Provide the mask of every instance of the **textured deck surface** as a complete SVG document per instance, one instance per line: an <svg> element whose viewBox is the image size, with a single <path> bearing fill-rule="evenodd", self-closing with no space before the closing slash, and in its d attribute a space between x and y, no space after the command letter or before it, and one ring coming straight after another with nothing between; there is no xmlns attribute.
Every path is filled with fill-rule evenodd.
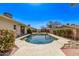
<svg viewBox="0 0 79 59"><path fill-rule="evenodd" d="M66 42L70 40L56 36L52 34L48 34L55 37L59 39L52 42L53 43L45 44L38 44L40 45L36 44L32 44L24 41L25 40L20 40L16 39L16 45L20 48L11 56L65 56L65 55L60 48L66 43L68 43ZM21 36L21 38L22 38L22 37ZM20 38L19 37L19 39L20 39Z"/></svg>

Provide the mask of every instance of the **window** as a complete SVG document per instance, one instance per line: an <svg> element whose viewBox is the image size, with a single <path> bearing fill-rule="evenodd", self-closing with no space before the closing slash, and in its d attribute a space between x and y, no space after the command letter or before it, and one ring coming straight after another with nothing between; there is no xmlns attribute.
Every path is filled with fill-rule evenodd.
<svg viewBox="0 0 79 59"><path fill-rule="evenodd" d="M14 25L14 30L16 30L16 25Z"/></svg>

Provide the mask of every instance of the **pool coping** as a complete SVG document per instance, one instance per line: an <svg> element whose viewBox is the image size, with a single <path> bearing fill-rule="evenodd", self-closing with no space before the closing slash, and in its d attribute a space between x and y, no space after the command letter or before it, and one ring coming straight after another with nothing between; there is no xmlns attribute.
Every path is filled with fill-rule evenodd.
<svg viewBox="0 0 79 59"><path fill-rule="evenodd" d="M19 40L30 35L31 34L27 34L27 35L22 36L15 39L15 40Z"/></svg>
<svg viewBox="0 0 79 59"><path fill-rule="evenodd" d="M62 46L66 43L67 43L68 40L69 42L69 39L61 37L48 33L48 35L52 36L58 39L59 40L54 41L54 43L45 44L46 45L44 46L49 45L50 47L50 45L58 51L57 54L58 52L57 56L59 53L59 57L61 54L61 56L65 56L65 55L61 49ZM18 45L22 44L20 43L27 45L25 44L33 46L39 46L36 44L27 43L23 40L19 40L25 37L31 35L29 34L27 35L25 35L21 37L17 38L16 37L16 41L20 41L15 43L17 43L17 47L18 46L20 47L18 48L22 48L23 45L21 46ZM13 55L17 55L21 52L17 52L18 53ZM41 44L40 46L45 45L43 44ZM26 54L28 52L27 50ZM37 33L36 32L36 34L37 34ZM65 41L66 41L67 42L65 42ZM59 44L60 44L60 45L59 46Z"/></svg>

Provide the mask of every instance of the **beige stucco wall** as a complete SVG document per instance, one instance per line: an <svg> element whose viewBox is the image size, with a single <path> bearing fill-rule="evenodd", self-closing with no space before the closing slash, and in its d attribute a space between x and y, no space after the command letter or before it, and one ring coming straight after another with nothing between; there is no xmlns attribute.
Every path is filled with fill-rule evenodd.
<svg viewBox="0 0 79 59"><path fill-rule="evenodd" d="M74 26L72 28L73 34L73 38L74 40L77 39L79 40L79 27L77 26L78 27Z"/></svg>
<svg viewBox="0 0 79 59"><path fill-rule="evenodd" d="M11 20L13 19L10 20L7 18L0 16L0 29L6 29L15 31L16 35L20 35L21 34L20 30L20 26L22 25L20 25L15 22ZM16 25L16 30L14 30L14 25Z"/></svg>
<svg viewBox="0 0 79 59"><path fill-rule="evenodd" d="M79 27L77 27L76 30L76 37L79 41Z"/></svg>

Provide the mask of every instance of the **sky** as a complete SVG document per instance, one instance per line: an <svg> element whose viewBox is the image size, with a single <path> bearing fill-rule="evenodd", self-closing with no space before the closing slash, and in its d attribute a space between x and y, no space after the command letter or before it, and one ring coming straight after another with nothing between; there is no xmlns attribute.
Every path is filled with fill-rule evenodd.
<svg viewBox="0 0 79 59"><path fill-rule="evenodd" d="M26 25L30 24L31 26L35 28L39 28L43 26L47 26L45 25L50 21L57 21L62 23L63 24L69 23L72 24L72 23L75 24L79 24L79 4L76 4L76 6L72 7L71 4L65 3L0 3L0 14L3 14L4 12L8 12L12 14L13 15L13 19L22 23L26 24Z"/></svg>

